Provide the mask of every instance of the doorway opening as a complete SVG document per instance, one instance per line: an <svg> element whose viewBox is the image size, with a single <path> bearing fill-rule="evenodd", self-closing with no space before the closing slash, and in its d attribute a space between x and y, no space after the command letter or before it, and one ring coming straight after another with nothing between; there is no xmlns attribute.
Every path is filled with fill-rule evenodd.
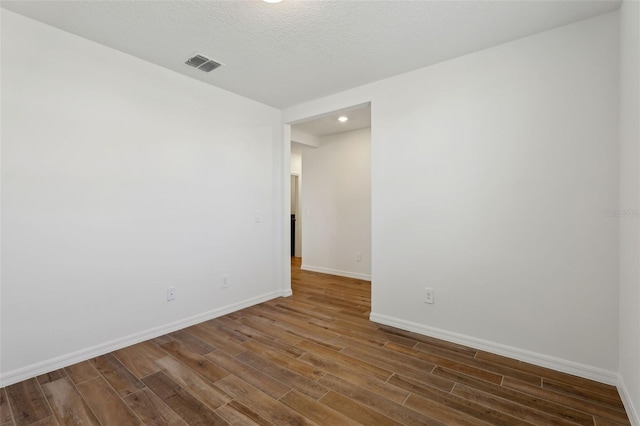
<svg viewBox="0 0 640 426"><path fill-rule="evenodd" d="M301 188L300 181L300 173L294 173L292 172L290 181L291 187L291 207L290 205L291 213L290 215L291 219L291 250L290 250L292 258L301 258L301 247L302 239L300 221L299 219L301 210L300 203L300 192ZM293 158L294 152L292 152L292 160Z"/></svg>
<svg viewBox="0 0 640 426"><path fill-rule="evenodd" d="M290 180L291 198L290 208L291 220L291 268L371 281L371 108L368 104L342 109L291 124Z"/></svg>

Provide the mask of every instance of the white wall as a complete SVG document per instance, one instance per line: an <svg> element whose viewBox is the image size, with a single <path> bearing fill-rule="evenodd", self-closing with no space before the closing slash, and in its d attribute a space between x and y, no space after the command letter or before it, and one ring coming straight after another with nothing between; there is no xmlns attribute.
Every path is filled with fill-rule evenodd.
<svg viewBox="0 0 640 426"><path fill-rule="evenodd" d="M205 84L4 10L2 14L2 346L1 361L3 385L90 355L253 303L280 295L283 289L278 288L275 249L281 239L273 209L282 203L275 180L282 177L271 158L279 157L282 134L280 111ZM167 303L165 293L167 286L177 287L177 300ZM221 290L220 276L229 273L229 288Z"/></svg>
<svg viewBox="0 0 640 426"><path fill-rule="evenodd" d="M630 417L634 418L635 424L640 426L640 247L640 233L639 218L634 214L640 207L640 51L640 3L636 1L624 1L620 9L620 51L621 55L620 108L620 198L618 207L622 215L618 218L620 237L620 330L619 369L621 382L627 396L625 404Z"/></svg>
<svg viewBox="0 0 640 426"><path fill-rule="evenodd" d="M370 279L371 269L371 129L363 129L355 131L320 137L318 148L303 147L304 177L302 188L303 236L302 261L302 269L366 279ZM356 261L356 251L361 254L360 261Z"/></svg>
<svg viewBox="0 0 640 426"><path fill-rule="evenodd" d="M296 175L300 175L302 172L302 157L301 153L295 152L291 152L290 163L291 161L290 173Z"/></svg>
<svg viewBox="0 0 640 426"><path fill-rule="evenodd" d="M372 257L373 319L482 348L603 381L615 382L618 359L618 222L602 213L618 205L617 111L618 107L618 13L611 13L284 110L283 120L290 122L365 102L372 101ZM423 304L423 287L435 288L435 305Z"/></svg>

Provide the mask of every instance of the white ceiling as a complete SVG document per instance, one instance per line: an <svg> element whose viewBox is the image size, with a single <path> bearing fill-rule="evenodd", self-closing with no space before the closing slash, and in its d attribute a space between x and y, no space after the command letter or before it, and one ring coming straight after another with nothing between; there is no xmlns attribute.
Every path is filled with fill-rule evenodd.
<svg viewBox="0 0 640 426"><path fill-rule="evenodd" d="M370 104L356 106L343 109L326 114L321 117L317 117L309 120L292 125L292 128L313 136L319 137L362 129L371 127L371 108ZM337 119L342 116L348 117L348 121L342 123Z"/></svg>
<svg viewBox="0 0 640 426"><path fill-rule="evenodd" d="M188 0L156 1L107 0L99 1L2 1L2 7L197 79L278 108L290 106L429 65L620 8L620 0L464 1L363 1L325 0L305 1L285 0L275 5L256 0L214 1L192 1ZM227 65L207 74L184 65L184 61L195 51Z"/></svg>

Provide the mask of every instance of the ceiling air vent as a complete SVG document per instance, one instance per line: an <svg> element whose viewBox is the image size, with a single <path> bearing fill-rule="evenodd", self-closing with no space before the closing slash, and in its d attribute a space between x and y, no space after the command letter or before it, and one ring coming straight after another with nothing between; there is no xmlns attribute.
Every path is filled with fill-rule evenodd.
<svg viewBox="0 0 640 426"><path fill-rule="evenodd" d="M223 65L204 56L199 54L195 54L184 63L190 66L198 69L205 72L209 72Z"/></svg>

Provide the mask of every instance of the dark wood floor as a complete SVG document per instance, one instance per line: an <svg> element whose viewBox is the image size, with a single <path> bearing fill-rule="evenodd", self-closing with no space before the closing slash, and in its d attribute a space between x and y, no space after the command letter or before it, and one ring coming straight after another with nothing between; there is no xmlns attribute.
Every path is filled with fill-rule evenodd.
<svg viewBox="0 0 640 426"><path fill-rule="evenodd" d="M0 390L0 425L98 424L107 425L149 424L192 425L256 424L267 425L478 425L489 424L512 425L629 425L616 388L457 345L369 322L370 290L369 282L301 271L297 260L293 262L293 297L277 299L10 386Z"/></svg>

